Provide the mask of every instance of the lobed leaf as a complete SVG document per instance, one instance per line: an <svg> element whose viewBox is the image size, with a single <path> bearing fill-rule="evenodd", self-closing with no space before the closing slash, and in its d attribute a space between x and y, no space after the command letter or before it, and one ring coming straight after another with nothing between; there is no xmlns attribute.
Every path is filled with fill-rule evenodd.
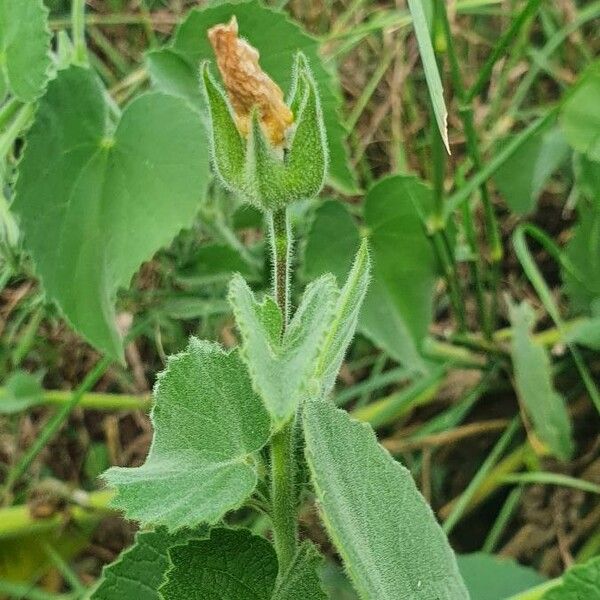
<svg viewBox="0 0 600 600"><path fill-rule="evenodd" d="M142 94L127 106L115 128L112 124L105 91L92 71L79 67L72 67L59 72L40 101L36 120L27 136L12 208L19 217L27 249L31 252L48 297L56 302L67 319L84 337L100 350L115 357L122 357L122 343L115 324L114 301L118 288L127 285L140 264L169 242L183 228L192 223L209 181L208 157L203 139L205 134L202 124L182 99L159 93Z"/></svg>
<svg viewBox="0 0 600 600"><path fill-rule="evenodd" d="M306 443L306 456L324 523L360 596L366 600L396 600L400 598L419 598L425 600L463 600L469 597L459 572L453 552L431 509L418 491L409 471L399 464L379 445L371 428L351 419L347 413L324 401L313 401L305 403L303 423Z"/></svg>
<svg viewBox="0 0 600 600"><path fill-rule="evenodd" d="M509 310L513 331L511 351L517 393L533 423L537 435L554 455L564 460L568 459L573 451L571 424L563 397L553 389L550 360L543 346L535 342L530 334L534 321L533 309L524 301L519 306L509 305Z"/></svg>
<svg viewBox="0 0 600 600"><path fill-rule="evenodd" d="M38 98L43 91L48 80L51 63L50 48L51 34L48 25L48 10L42 0L0 0L0 103L9 91L22 102L30 102Z"/></svg>
<svg viewBox="0 0 600 600"><path fill-rule="evenodd" d="M161 374L155 388L155 404L152 414L154 437L146 462L139 468L111 468L104 475L105 479L118 490L117 497L112 502L113 506L124 511L126 516L143 524L164 525L170 530L194 526L202 522L215 523L229 510L239 507L254 490L258 476L251 456L265 445L270 433L269 419L258 396L254 393L245 367L236 350L226 354L218 345L192 338L186 351L169 359L167 370Z"/></svg>
<svg viewBox="0 0 600 600"><path fill-rule="evenodd" d="M157 591L164 581L166 572L170 566L169 549L177 545L185 544L191 539L202 539L208 536L208 528L200 528L192 530L186 529L173 534L169 533L164 529L159 529L155 531L141 531L136 534L134 544L122 553L116 561L104 567L99 582L90 596L90 600L155 600L162 600L163 596Z"/></svg>
<svg viewBox="0 0 600 600"><path fill-rule="evenodd" d="M229 298L243 342L243 355L255 387L277 427L281 426L293 416L298 406L309 394L327 330L333 320L338 291L333 276L324 276L307 286L299 306L285 333L281 336L282 322L281 314L273 299L267 296L262 303L257 302L251 290L241 276L236 275L230 283Z"/></svg>
<svg viewBox="0 0 600 600"><path fill-rule="evenodd" d="M323 600L327 597L322 592L316 570L321 559L314 547L309 542L302 545L287 571L277 583L278 565L276 554L272 546L267 540L244 529L234 529L218 528L211 531L210 538L202 540L190 540L187 544L173 547L168 551L173 565L167 572L167 581L160 589L162 596L171 600L202 600L215 597L224 600Z"/></svg>

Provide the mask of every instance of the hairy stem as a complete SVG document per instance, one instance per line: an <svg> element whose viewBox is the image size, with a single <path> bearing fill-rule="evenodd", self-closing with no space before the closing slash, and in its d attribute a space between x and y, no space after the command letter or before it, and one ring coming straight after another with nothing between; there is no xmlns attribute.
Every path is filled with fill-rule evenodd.
<svg viewBox="0 0 600 600"><path fill-rule="evenodd" d="M284 572L290 564L295 554L297 543L295 472L295 420L293 419L272 436L271 443L271 514L274 542L278 558L280 574ZM271 214L271 239L273 255L273 294L282 313L284 330L287 325L289 304L289 266L291 251L291 234L286 209L281 209Z"/></svg>
<svg viewBox="0 0 600 600"><path fill-rule="evenodd" d="M87 48L85 38L85 0L72 0L71 22L74 52L74 63L81 65L87 65Z"/></svg>

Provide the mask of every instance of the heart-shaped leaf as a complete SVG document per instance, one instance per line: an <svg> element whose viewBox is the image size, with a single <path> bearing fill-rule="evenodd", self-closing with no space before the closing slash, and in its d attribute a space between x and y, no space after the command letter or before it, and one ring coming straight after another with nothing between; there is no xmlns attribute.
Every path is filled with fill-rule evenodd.
<svg viewBox="0 0 600 600"><path fill-rule="evenodd" d="M0 103L8 90L21 101L28 102L34 100L41 94L48 79L51 61L50 54L50 33L47 21L48 11L42 0L0 0Z"/></svg>
<svg viewBox="0 0 600 600"><path fill-rule="evenodd" d="M59 73L40 102L36 120L27 137L27 144L20 166L13 208L20 217L26 245L32 255L48 296L56 302L72 325L96 347L113 356L122 356L122 344L115 326L114 300L118 288L127 285L140 264L169 242L182 228L191 225L207 186L209 171L204 128L196 115L182 99L159 93L143 94L125 109L116 127L111 121L111 113L106 94L98 80L89 70L73 66Z"/></svg>
<svg viewBox="0 0 600 600"><path fill-rule="evenodd" d="M270 434L269 418L259 398L253 391L246 369L237 352L226 353L218 345L192 338L186 352L170 358L167 370L161 375L155 390L155 405L151 416L155 431L152 445L145 464L138 468L110 468L103 477L116 488L118 493L112 504L125 512L126 516L145 524L164 525L170 530L194 526L202 522L215 523L228 511L240 506L253 491L258 479L252 455L263 447Z"/></svg>

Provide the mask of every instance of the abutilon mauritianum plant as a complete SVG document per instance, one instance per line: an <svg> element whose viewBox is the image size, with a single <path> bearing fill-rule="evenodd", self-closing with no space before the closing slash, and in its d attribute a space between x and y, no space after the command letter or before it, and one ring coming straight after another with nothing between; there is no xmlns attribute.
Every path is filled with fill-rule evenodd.
<svg viewBox="0 0 600 600"><path fill-rule="evenodd" d="M260 69L258 52L239 37L235 17L227 24L217 25L208 31L226 91L219 86L208 63L201 64L201 80L210 126L214 173L223 186L264 211L270 223L273 269L273 292L258 299L240 274L231 279L228 298L241 338L240 348L227 352L217 344L192 338L186 351L171 358L154 389L153 442L145 463L139 468L110 468L103 477L117 492L112 505L143 525L133 548L106 570L93 599L138 598L141 589L148 597L174 600L218 598L230 600L322 600L327 598L319 579L320 553L310 542L298 540L298 510L308 493L315 494L324 525L341 556L357 592L364 599L464 600L468 596L446 538L408 471L379 446L370 426L356 422L331 402L330 394L352 338L369 281L370 261L366 241L361 245L344 286L340 288L332 274L325 274L308 285L291 317L289 267L292 242L286 207L292 202L317 196L327 174L328 151L318 89L304 54L296 54L290 91L286 102L279 87ZM225 525L239 522L242 506L268 515L273 544L250 531ZM150 581L139 569L150 561L153 569Z"/></svg>

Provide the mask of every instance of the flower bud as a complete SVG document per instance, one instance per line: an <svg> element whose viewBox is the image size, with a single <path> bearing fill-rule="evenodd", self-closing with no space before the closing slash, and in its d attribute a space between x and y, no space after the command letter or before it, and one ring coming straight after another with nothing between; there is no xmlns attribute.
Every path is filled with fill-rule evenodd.
<svg viewBox="0 0 600 600"><path fill-rule="evenodd" d="M263 210L277 210L291 202L316 196L322 188L326 175L328 159L326 135L317 87L305 57L300 51L296 56L293 70L290 98L287 104L283 103L283 95L277 85L259 68L257 52L245 42L237 39L237 24L233 19L228 26L218 26L209 32L228 94L229 101L213 77L206 62L202 65L201 80L210 116L212 158L215 171L224 186Z"/></svg>

